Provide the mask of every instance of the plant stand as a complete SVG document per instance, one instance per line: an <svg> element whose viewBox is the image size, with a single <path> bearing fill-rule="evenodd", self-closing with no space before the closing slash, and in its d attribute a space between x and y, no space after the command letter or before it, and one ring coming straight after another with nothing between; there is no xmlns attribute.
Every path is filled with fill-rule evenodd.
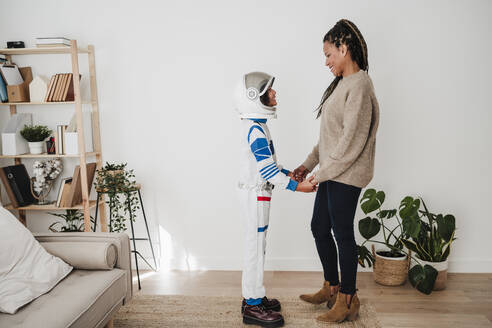
<svg viewBox="0 0 492 328"><path fill-rule="evenodd" d="M138 193L140 205L142 210L144 220L147 233L147 238L135 238L133 222L133 215L130 202L128 202L128 208L130 215L130 223L132 235L130 239L133 243L133 250L131 250L135 257L135 262L137 274L138 282L138 287L140 291L141 285L139 273L138 261L137 254L153 271L157 271L157 264L152 242L149 230L143 203L141 195L141 185L136 183L135 189L130 190L126 193L128 197L130 193L134 192ZM148 240L152 253L155 266L152 266L142 255L136 248L136 240ZM97 196L95 218L95 223L92 231L96 231L98 212L99 201L102 194L109 193L105 190L97 190ZM110 207L110 228L112 223L112 211Z"/></svg>

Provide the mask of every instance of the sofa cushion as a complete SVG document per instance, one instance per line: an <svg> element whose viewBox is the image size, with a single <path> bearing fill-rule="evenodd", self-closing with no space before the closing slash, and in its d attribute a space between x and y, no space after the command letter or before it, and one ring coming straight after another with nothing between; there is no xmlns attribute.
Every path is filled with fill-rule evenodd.
<svg viewBox="0 0 492 328"><path fill-rule="evenodd" d="M60 259L46 252L44 248L35 239L30 231L20 223L14 215L0 205L0 248L1 252L0 263L0 312L13 314L21 307L43 294L49 291L62 279L71 272L72 267L64 262Z"/></svg>
<svg viewBox="0 0 492 328"><path fill-rule="evenodd" d="M115 305L120 306L126 294L126 271L118 269L114 269L109 271L75 270L48 293L38 298L27 306L20 309L16 315L0 314L0 327L8 327L17 328L24 327L77 328L98 327L107 314L115 309Z"/></svg>
<svg viewBox="0 0 492 328"><path fill-rule="evenodd" d="M111 270L115 265L117 258L117 248L113 243L107 242L40 242L47 252L62 259L76 269L91 270Z"/></svg>

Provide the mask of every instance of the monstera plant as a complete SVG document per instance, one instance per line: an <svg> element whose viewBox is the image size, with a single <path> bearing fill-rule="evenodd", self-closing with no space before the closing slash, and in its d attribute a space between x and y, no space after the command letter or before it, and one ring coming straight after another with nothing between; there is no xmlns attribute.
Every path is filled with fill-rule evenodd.
<svg viewBox="0 0 492 328"><path fill-rule="evenodd" d="M401 201L398 209L381 209L385 199L385 192L372 189L367 189L360 200L361 208L366 215L375 212L375 217L367 216L359 221L359 232L366 239L362 244L357 246L359 264L364 267L366 262L370 268L375 260L365 244L369 242L385 245L388 250L385 254L380 254L389 257L399 257L410 254L407 249L417 254L417 258L413 256L410 257L418 264L409 270L409 279L413 287L425 294L431 294L438 273L436 269L429 265L421 265L420 260L432 262L444 261L449 254L452 241L454 240L455 218L451 215L434 214L429 212L423 200L407 196ZM383 237L382 241L373 239L382 231ZM419 210L422 202L425 210ZM391 219L396 220L390 225Z"/></svg>
<svg viewBox="0 0 492 328"><path fill-rule="evenodd" d="M457 239L454 237L456 228L454 215L448 214L447 215L430 213L423 199L415 199L411 197L406 197L402 202L403 206L400 212L406 222L408 227L406 236L402 241L406 248L415 252L420 260L431 262L442 262L446 261L450 253L452 242ZM411 268L409 272L409 279L412 285L418 289L424 292L432 290L434 283L428 276L437 276L437 271L429 269L433 266L427 265L417 265ZM422 203L424 209L420 211L420 203Z"/></svg>

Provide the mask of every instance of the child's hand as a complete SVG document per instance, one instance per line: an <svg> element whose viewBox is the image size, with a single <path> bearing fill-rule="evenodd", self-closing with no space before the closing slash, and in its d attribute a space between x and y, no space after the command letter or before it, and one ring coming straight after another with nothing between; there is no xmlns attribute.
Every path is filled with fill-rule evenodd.
<svg viewBox="0 0 492 328"><path fill-rule="evenodd" d="M304 181L305 178L309 172L309 171L305 166L301 165L293 171L294 178L297 182L301 182Z"/></svg>
<svg viewBox="0 0 492 328"><path fill-rule="evenodd" d="M305 192L307 193L317 191L317 183L313 175L308 180L304 180L303 182L298 183L296 190L296 191Z"/></svg>

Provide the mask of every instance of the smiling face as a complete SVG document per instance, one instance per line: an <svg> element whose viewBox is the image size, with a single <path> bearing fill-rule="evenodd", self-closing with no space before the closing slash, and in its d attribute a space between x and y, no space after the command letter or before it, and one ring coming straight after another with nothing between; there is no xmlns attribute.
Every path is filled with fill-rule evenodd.
<svg viewBox="0 0 492 328"><path fill-rule="evenodd" d="M332 43L325 41L323 44L323 51L326 58L325 65L330 68L330 70L334 76L342 76L346 63L346 57L347 49L346 45L342 44L338 48Z"/></svg>
<svg viewBox="0 0 492 328"><path fill-rule="evenodd" d="M261 100L263 104L267 106L272 107L277 105L276 95L276 91L273 89L271 88L270 87L262 97Z"/></svg>

